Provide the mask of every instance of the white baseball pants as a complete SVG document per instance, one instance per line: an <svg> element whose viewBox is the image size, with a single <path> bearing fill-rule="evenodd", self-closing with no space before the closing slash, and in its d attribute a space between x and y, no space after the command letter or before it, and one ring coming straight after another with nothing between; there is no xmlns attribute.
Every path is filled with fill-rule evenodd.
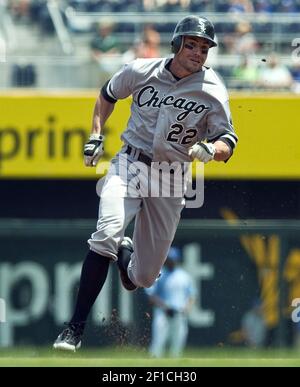
<svg viewBox="0 0 300 387"><path fill-rule="evenodd" d="M120 152L113 161L105 178L100 197L99 212L99 218L97 224L97 230L88 241L90 249L113 260L117 260L118 248L124 236L126 228L135 216L135 224L133 236L134 251L128 269L128 275L132 282L140 287L150 287L158 276L163 265L172 242L180 219L180 215L184 205L184 197L153 197L145 195L149 190L149 171L151 167L139 162L140 167L137 174L135 161Z"/></svg>

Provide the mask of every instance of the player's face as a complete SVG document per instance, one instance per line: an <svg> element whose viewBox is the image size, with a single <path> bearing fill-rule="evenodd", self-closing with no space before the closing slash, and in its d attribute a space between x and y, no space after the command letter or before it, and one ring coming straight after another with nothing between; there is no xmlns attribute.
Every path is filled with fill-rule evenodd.
<svg viewBox="0 0 300 387"><path fill-rule="evenodd" d="M184 38L183 47L179 54L176 55L176 60L181 68L183 73L185 73L184 76L200 71L207 58L208 52L210 46L207 40L203 38L190 36L185 36Z"/></svg>

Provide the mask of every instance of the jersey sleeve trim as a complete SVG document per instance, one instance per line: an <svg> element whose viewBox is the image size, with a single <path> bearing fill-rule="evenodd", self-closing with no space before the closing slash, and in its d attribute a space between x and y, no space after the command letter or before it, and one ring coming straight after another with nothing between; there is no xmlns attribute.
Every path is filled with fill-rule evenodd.
<svg viewBox="0 0 300 387"><path fill-rule="evenodd" d="M111 103L116 103L117 101L117 100L113 94L111 90L110 84L109 82L111 81L107 81L104 86L103 86L101 90L101 94L105 100L106 100Z"/></svg>

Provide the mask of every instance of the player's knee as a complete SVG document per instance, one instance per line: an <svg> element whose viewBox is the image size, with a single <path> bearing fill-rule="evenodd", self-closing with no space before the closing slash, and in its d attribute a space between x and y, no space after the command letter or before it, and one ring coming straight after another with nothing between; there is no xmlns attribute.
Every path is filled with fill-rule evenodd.
<svg viewBox="0 0 300 387"><path fill-rule="evenodd" d="M152 286L156 279L156 275L152 275L146 272L141 272L136 274L135 279L137 281L135 281L138 285L139 287L148 288Z"/></svg>

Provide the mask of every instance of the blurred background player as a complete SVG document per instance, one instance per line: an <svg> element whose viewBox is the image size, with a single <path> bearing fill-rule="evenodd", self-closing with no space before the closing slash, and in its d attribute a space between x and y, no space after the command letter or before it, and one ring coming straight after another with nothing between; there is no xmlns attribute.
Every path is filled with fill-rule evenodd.
<svg viewBox="0 0 300 387"><path fill-rule="evenodd" d="M95 34L92 39L90 43L91 55L94 67L92 67L95 78L100 83L109 79L112 71L117 71L120 66L120 43L114 33L115 26L111 21L101 22L102 23L97 24Z"/></svg>
<svg viewBox="0 0 300 387"><path fill-rule="evenodd" d="M244 315L241 322L242 331L245 342L245 344L253 348L259 348L265 345L267 330L266 324L264 320L263 313L263 305L260 299L256 299L253 303L250 310L247 311Z"/></svg>
<svg viewBox="0 0 300 387"><path fill-rule="evenodd" d="M114 34L113 33L114 25L110 22L106 22L104 23L99 23L96 29L96 33L92 39L90 44L92 55L94 59L100 62L102 56L118 54L119 52L119 43Z"/></svg>
<svg viewBox="0 0 300 387"><path fill-rule="evenodd" d="M186 343L188 332L188 314L191 308L195 298L195 289L190 275L180 266L181 260L180 250L175 247L171 247L160 277L151 288L145 289L146 294L149 296L150 303L154 305L152 325L152 338L150 348L151 355L155 357L162 357L165 353L167 345L169 343L169 352L172 357L177 357L181 355Z"/></svg>
<svg viewBox="0 0 300 387"><path fill-rule="evenodd" d="M122 57L122 61L124 64L133 60L137 58L157 58L161 56L160 49L160 35L157 31L153 26L149 24L145 26L141 35L128 50L123 53Z"/></svg>
<svg viewBox="0 0 300 387"><path fill-rule="evenodd" d="M160 35L152 25L146 25L144 28L142 35L142 39L138 45L136 56L136 57L141 58L157 58L161 56L160 53Z"/></svg>

